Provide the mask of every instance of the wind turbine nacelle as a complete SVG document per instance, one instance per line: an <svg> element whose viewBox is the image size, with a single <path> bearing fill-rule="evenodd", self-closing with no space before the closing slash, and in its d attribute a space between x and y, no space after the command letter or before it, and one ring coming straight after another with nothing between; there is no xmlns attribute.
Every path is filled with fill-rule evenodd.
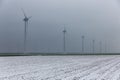
<svg viewBox="0 0 120 80"><path fill-rule="evenodd" d="M63 30L64 33L68 31L64 30Z"/></svg>
<svg viewBox="0 0 120 80"><path fill-rule="evenodd" d="M24 18L23 21L27 22L29 19L28 18Z"/></svg>

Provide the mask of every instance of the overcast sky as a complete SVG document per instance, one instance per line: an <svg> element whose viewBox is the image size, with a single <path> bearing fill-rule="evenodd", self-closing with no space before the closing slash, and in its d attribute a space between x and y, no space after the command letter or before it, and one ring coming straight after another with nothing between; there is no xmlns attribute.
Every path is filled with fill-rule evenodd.
<svg viewBox="0 0 120 80"><path fill-rule="evenodd" d="M99 44L101 40L102 44L103 52L105 51L105 44L107 47L107 51L110 52L120 52L120 1L118 0L4 0L0 0L0 52L22 52L23 50L24 24L23 19L24 17L21 8L23 8L28 16L32 16L32 17L29 22L28 34L27 41L28 39L27 47L27 51L30 52L59 52L63 51L63 35L62 31L64 28L64 24L65 24L67 31L66 35L66 39L67 51L70 52L81 52L81 41L82 43L81 36L84 35L85 37L85 52L91 52L92 50L92 41L94 38L95 42L95 51L99 53Z"/></svg>

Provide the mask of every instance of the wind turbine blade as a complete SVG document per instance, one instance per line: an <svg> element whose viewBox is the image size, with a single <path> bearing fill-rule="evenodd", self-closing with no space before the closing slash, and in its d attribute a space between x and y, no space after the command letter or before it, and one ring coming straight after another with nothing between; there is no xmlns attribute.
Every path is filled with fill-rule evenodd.
<svg viewBox="0 0 120 80"><path fill-rule="evenodd" d="M25 17L27 17L25 12L23 8L21 8L22 11Z"/></svg>

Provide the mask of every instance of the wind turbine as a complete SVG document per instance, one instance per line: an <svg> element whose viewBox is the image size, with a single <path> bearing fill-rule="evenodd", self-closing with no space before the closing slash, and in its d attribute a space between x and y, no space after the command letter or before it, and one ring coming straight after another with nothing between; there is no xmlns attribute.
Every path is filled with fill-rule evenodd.
<svg viewBox="0 0 120 80"><path fill-rule="evenodd" d="M26 52L27 40L27 35L28 27L28 23L31 17L32 16L28 17L23 9L22 10L24 17L23 22L24 20L24 55Z"/></svg>
<svg viewBox="0 0 120 80"><path fill-rule="evenodd" d="M65 27L64 25L63 36L63 48L64 54L66 51L66 32L67 32Z"/></svg>
<svg viewBox="0 0 120 80"><path fill-rule="evenodd" d="M94 51L95 44L95 40L93 40L93 54L95 50Z"/></svg>
<svg viewBox="0 0 120 80"><path fill-rule="evenodd" d="M105 53L107 53L107 45L105 41Z"/></svg>
<svg viewBox="0 0 120 80"><path fill-rule="evenodd" d="M84 53L84 37L85 39L84 35L80 38L82 38L82 53Z"/></svg>
<svg viewBox="0 0 120 80"><path fill-rule="evenodd" d="M102 42L100 41L99 45L100 43L100 53L102 53Z"/></svg>

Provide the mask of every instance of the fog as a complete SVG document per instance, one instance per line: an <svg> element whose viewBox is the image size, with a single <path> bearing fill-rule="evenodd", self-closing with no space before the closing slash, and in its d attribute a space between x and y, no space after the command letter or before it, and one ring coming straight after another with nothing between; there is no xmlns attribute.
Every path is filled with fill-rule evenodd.
<svg viewBox="0 0 120 80"><path fill-rule="evenodd" d="M99 52L100 42L103 44L101 44L102 48L102 52L105 52L105 50L108 52L120 52L120 1L118 0L4 0L0 0L0 52L23 52L24 29L24 24L23 20L24 16L21 10L21 8L23 8L28 16L32 16L32 17L29 22L27 40L27 52L62 52L63 50L63 31L65 25L67 31L66 36L66 51L69 52L82 52L82 40L81 36L83 35L85 36L84 43L84 52L92 52L92 41L95 40L95 52Z"/></svg>

